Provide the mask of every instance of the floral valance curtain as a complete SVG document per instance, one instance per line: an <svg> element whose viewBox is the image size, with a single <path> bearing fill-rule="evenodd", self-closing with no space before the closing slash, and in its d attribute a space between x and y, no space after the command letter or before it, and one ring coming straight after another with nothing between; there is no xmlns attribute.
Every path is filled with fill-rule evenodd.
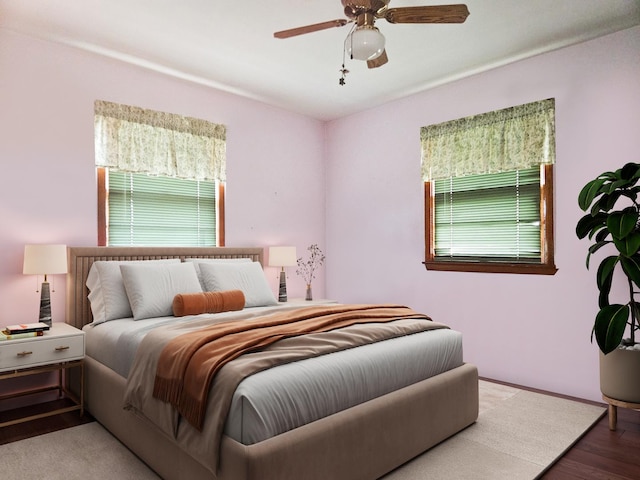
<svg viewBox="0 0 640 480"><path fill-rule="evenodd" d="M483 114L463 118L421 128L422 162L422 173L423 181L427 181L471 175L497 173L529 168L542 164L555 164L555 102L553 98Z"/></svg>
<svg viewBox="0 0 640 480"><path fill-rule="evenodd" d="M143 173L196 180L225 181L226 159L226 126L212 123L204 120L97 100L95 104L95 133L96 165L128 172Z"/></svg>

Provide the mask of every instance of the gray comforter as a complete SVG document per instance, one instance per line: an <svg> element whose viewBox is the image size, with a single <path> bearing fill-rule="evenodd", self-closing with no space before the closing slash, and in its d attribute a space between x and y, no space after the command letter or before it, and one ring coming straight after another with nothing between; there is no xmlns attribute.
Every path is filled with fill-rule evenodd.
<svg viewBox="0 0 640 480"><path fill-rule="evenodd" d="M178 335L210 324L211 318L158 327L147 332L137 349L128 377L124 404L125 408L132 410L154 424L167 435L176 439L186 451L212 471L216 471L219 445L234 392L239 383L249 375L276 365L343 350L361 345L374 344L383 340L414 334L428 330L446 329L445 325L423 320L399 320L388 324L352 326L339 330L283 340L261 351L244 355L225 366L214 378L209 399L207 414L202 433L180 419L170 405L153 398L152 394L155 370L160 352L166 343ZM349 401L359 403L360 399L356 395Z"/></svg>

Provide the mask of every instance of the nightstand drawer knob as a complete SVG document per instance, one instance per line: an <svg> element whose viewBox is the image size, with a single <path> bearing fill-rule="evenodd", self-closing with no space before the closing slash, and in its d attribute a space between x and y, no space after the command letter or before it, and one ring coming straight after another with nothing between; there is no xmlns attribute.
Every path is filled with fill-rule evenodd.
<svg viewBox="0 0 640 480"><path fill-rule="evenodd" d="M60 346L55 348L55 351L64 351L69 349L71 347L67 346Z"/></svg>
<svg viewBox="0 0 640 480"><path fill-rule="evenodd" d="M19 357L23 357L29 355L30 355L34 352L30 351L25 351L17 353L18 358Z"/></svg>

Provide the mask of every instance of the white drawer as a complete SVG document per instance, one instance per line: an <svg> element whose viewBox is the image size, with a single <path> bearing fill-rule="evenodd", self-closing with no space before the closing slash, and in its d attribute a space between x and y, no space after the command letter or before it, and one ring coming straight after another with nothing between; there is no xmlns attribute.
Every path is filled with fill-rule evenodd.
<svg viewBox="0 0 640 480"><path fill-rule="evenodd" d="M0 371L4 371L50 364L79 359L84 357L84 336L81 334L70 336L56 336L51 338L39 337L29 341L5 341L0 344Z"/></svg>

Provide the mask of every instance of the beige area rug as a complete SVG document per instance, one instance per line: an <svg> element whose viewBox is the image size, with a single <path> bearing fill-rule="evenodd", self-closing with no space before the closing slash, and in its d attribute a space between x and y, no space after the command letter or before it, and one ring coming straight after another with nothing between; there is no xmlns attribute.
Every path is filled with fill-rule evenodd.
<svg viewBox="0 0 640 480"><path fill-rule="evenodd" d="M386 476L383 480L463 480L467 479L480 480L531 480L540 474L605 413L605 409L581 403L534 393L497 384L480 381L480 416L475 424ZM160 479L148 467L97 423L94 422L0 446L0 477L4 480L118 480L122 479L153 480Z"/></svg>
<svg viewBox="0 0 640 480"><path fill-rule="evenodd" d="M385 476L383 480L422 480L431 479L480 480L531 480L543 473L595 423L607 412L605 408L523 390L490 382L480 381L480 414L476 423L398 469Z"/></svg>
<svg viewBox="0 0 640 480"><path fill-rule="evenodd" d="M160 478L96 421L86 424L34 437L0 446L0 479L6 480L159 480Z"/></svg>

